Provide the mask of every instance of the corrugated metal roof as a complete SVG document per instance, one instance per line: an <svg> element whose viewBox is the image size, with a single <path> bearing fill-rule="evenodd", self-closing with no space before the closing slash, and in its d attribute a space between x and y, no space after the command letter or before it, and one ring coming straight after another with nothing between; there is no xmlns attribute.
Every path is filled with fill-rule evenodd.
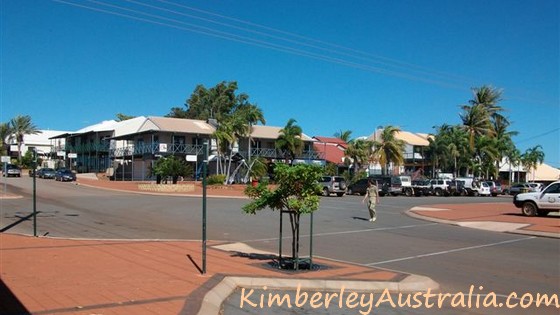
<svg viewBox="0 0 560 315"><path fill-rule="evenodd" d="M323 154L323 158L329 162L337 164L341 164L344 163L344 149L340 146L336 144L329 144L325 142L323 143L313 143L314 151L319 152Z"/></svg>
<svg viewBox="0 0 560 315"><path fill-rule="evenodd" d="M176 132L186 133L201 134L205 134L209 135L214 133L215 130L213 126L204 121L200 120L186 119L163 117L158 117L152 116L147 118L157 127L159 131Z"/></svg>
<svg viewBox="0 0 560 315"><path fill-rule="evenodd" d="M115 127L118 122L114 120L106 120L108 121L103 121L97 124L91 125L78 130L72 134L78 134L90 132L110 131L114 130Z"/></svg>
<svg viewBox="0 0 560 315"><path fill-rule="evenodd" d="M258 125L254 125L251 134L252 139L253 138L270 139L276 139L278 138L280 134L280 130L284 128L281 127L267 126ZM310 137L302 132L302 140L307 141L315 141Z"/></svg>
<svg viewBox="0 0 560 315"><path fill-rule="evenodd" d="M416 134L406 131L400 131L395 134L395 137L404 141L408 144L412 145L421 146L429 146L429 142L427 139L420 136Z"/></svg>
<svg viewBox="0 0 560 315"><path fill-rule="evenodd" d="M535 170L530 170L527 174L527 181L555 181L560 179L560 170L544 163L537 166Z"/></svg>
<svg viewBox="0 0 560 315"><path fill-rule="evenodd" d="M314 136L313 138L320 142L325 143L330 143L339 145L345 148L348 146L347 142L339 138L334 137L330 137Z"/></svg>
<svg viewBox="0 0 560 315"><path fill-rule="evenodd" d="M145 121L147 117L141 116L119 122L115 125L114 130L113 137L119 137L125 135L137 133L140 129L140 128Z"/></svg>

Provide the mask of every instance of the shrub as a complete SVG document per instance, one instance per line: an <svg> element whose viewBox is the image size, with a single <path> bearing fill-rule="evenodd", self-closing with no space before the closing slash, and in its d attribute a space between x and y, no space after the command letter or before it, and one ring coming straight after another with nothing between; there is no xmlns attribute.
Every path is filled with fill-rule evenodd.
<svg viewBox="0 0 560 315"><path fill-rule="evenodd" d="M224 183L226 178L226 175L222 174L214 174L216 175L211 175L207 177L207 184L210 185L220 185Z"/></svg>

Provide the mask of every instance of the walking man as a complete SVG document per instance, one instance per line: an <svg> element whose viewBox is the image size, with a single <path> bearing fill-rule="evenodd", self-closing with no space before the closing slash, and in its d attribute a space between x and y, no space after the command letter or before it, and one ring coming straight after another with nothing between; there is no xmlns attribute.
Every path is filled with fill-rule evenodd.
<svg viewBox="0 0 560 315"><path fill-rule="evenodd" d="M370 178L368 181L368 188L362 202L363 204L368 198L368 208L370 216L369 222L375 222L376 220L376 212L375 208L376 206L379 202L379 195L377 186L374 180Z"/></svg>

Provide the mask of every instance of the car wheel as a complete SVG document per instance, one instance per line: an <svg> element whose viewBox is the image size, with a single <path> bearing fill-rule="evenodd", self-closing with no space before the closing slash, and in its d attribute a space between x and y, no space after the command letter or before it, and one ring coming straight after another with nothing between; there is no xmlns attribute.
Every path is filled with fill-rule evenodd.
<svg viewBox="0 0 560 315"><path fill-rule="evenodd" d="M442 194L442 190L440 188L436 188L438 189L435 189L434 194L436 196L441 196Z"/></svg>
<svg viewBox="0 0 560 315"><path fill-rule="evenodd" d="M323 191L323 196L329 196L330 195L329 192L328 188L324 188Z"/></svg>
<svg viewBox="0 0 560 315"><path fill-rule="evenodd" d="M409 197L412 196L412 190L410 189L406 189L405 191L405 195Z"/></svg>
<svg viewBox="0 0 560 315"><path fill-rule="evenodd" d="M493 193L492 196L492 197L496 197L498 194L497 193Z"/></svg>
<svg viewBox="0 0 560 315"><path fill-rule="evenodd" d="M531 202L525 202L522 206L522 213L526 216L535 216L537 213L537 208L535 204Z"/></svg>
<svg viewBox="0 0 560 315"><path fill-rule="evenodd" d="M348 188L347 193L349 195L353 195L354 193L352 189L353 188Z"/></svg>
<svg viewBox="0 0 560 315"><path fill-rule="evenodd" d="M345 194L343 193L337 193L338 198L339 197L341 197Z"/></svg>

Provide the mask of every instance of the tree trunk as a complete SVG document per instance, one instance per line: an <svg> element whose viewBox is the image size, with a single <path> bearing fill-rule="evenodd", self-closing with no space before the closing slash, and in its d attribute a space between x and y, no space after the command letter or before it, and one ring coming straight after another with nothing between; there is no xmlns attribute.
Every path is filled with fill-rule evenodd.
<svg viewBox="0 0 560 315"><path fill-rule="evenodd" d="M290 212L290 221L292 233L292 255L293 269L295 270L299 269L299 231L300 213Z"/></svg>

